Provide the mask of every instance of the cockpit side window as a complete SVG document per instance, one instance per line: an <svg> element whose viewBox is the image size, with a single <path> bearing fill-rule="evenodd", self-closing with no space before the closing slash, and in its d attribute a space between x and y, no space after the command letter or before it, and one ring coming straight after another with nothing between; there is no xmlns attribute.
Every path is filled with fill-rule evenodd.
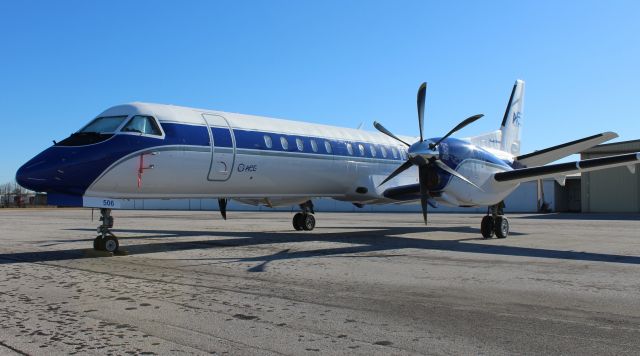
<svg viewBox="0 0 640 356"><path fill-rule="evenodd" d="M77 132L82 133L114 133L117 129L128 116L110 116L108 117L99 117L90 122L90 123Z"/></svg>
<svg viewBox="0 0 640 356"><path fill-rule="evenodd" d="M132 117L126 125L122 128L121 132L133 132L145 134L161 136L162 134L157 124L153 118L148 116L137 115Z"/></svg>

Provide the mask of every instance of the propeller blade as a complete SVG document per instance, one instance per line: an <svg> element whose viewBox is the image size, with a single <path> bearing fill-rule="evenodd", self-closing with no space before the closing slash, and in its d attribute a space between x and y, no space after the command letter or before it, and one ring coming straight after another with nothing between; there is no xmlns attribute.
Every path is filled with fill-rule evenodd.
<svg viewBox="0 0 640 356"><path fill-rule="evenodd" d="M419 167L419 182L420 190L421 206L424 222L427 226L428 202L430 196L427 184L428 179L427 178L427 173L430 166L424 165Z"/></svg>
<svg viewBox="0 0 640 356"><path fill-rule="evenodd" d="M426 82L423 82L419 88L417 95L417 106L419 123L420 141L421 142L424 140L423 135L424 111L426 94L427 84Z"/></svg>
<svg viewBox="0 0 640 356"><path fill-rule="evenodd" d="M399 138L392 133L388 130L382 125L376 121L374 121L374 127L379 131L382 133L387 135L404 144L408 147L410 147L410 144Z"/></svg>
<svg viewBox="0 0 640 356"><path fill-rule="evenodd" d="M451 130L443 137L434 144L430 145L430 148L434 148L439 145L442 141L454 133L468 125L479 119L485 115L482 114L477 114L466 119L460 123L455 127Z"/></svg>
<svg viewBox="0 0 640 356"><path fill-rule="evenodd" d="M406 161L393 172L378 185L379 186L383 185L385 183L404 171L414 165L411 161Z"/></svg>
<svg viewBox="0 0 640 356"><path fill-rule="evenodd" d="M219 209L221 214L224 220L226 220L227 219L226 214L226 209L228 201L229 200L224 198L220 198L218 199Z"/></svg>
<svg viewBox="0 0 640 356"><path fill-rule="evenodd" d="M465 177L453 169L451 168L443 162L439 160L435 160L435 164L439 167L452 175L453 175L473 186L483 191L482 188L481 188Z"/></svg>

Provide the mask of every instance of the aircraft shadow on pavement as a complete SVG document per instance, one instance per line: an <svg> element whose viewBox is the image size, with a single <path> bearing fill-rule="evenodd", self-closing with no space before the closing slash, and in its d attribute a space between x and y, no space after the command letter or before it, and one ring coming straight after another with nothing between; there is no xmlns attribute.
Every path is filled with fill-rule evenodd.
<svg viewBox="0 0 640 356"><path fill-rule="evenodd" d="M446 231L478 235L480 230L469 227L407 227L377 228L368 230L358 226L358 230L323 232L321 227L312 232L292 232L286 231L258 232L229 232L213 230L207 231L130 229L116 229L114 233L141 234L136 236L120 236L121 246L130 255L141 255L161 252L182 251L234 247L240 247L307 242L333 242L337 244L350 244L346 246L327 247L305 250L292 250L286 246L277 253L257 257L243 258L211 258L207 260L225 262L257 262L257 266L249 268L248 271L255 272L263 271L268 263L275 261L321 257L371 257L392 256L383 253L391 251L397 255L405 249L445 251L491 255L558 259L565 260L606 262L632 264L640 264L640 257L611 254L557 250L476 243L472 242L482 240L478 237L449 240L439 240L398 236L406 234L421 233L420 237L425 237L424 233L431 231ZM51 251L41 251L0 254L0 264L70 260L94 257L87 254L88 248ZM185 241L167 241L163 239L184 237L199 238ZM76 240L61 240L61 242L85 241L89 243L92 239L80 239ZM148 240L143 243L135 244L143 239ZM93 229L73 229L81 231ZM216 237L207 238L208 234Z"/></svg>

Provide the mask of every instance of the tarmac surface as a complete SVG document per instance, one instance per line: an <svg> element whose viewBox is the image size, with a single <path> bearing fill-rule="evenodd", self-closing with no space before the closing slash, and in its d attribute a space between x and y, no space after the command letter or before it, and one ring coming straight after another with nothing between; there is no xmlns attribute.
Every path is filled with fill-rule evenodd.
<svg viewBox="0 0 640 356"><path fill-rule="evenodd" d="M115 232L127 254L109 257L91 251L98 214L92 223L90 210L60 209L0 210L0 354L258 354L263 355L370 354L576 354L640 355L640 215L510 215L512 235L506 239L481 240L479 228L481 214L431 214L429 227L422 225L420 213L316 213L317 227L313 232L295 232L291 226L292 213L272 212L228 212L229 220L223 222L217 212L115 211Z"/></svg>

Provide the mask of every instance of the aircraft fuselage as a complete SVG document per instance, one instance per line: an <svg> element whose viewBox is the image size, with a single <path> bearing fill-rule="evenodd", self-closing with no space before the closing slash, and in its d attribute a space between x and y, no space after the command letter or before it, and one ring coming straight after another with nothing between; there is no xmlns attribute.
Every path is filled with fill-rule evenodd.
<svg viewBox="0 0 640 356"><path fill-rule="evenodd" d="M315 197L327 197L363 204L393 203L399 201L385 197L384 192L390 187L417 183L417 171L414 167L379 187L382 180L407 159L407 148L387 136L374 132L260 117L154 104L135 103L113 107L100 114L99 118L122 118L122 123L111 132L79 133L47 149L26 163L17 173L17 180L23 187L48 193L50 203L60 205L101 207L117 199L172 198L233 198L247 203L271 205L285 205L302 202ZM508 161L464 140L446 138L435 153L444 162L477 184L480 190L439 169L430 189L435 200L446 205L472 206L496 204L516 187L496 187L489 178L493 173L512 169ZM160 130L154 134L128 131L124 128L133 116L143 116L155 121ZM415 138L404 138L412 143Z"/></svg>

